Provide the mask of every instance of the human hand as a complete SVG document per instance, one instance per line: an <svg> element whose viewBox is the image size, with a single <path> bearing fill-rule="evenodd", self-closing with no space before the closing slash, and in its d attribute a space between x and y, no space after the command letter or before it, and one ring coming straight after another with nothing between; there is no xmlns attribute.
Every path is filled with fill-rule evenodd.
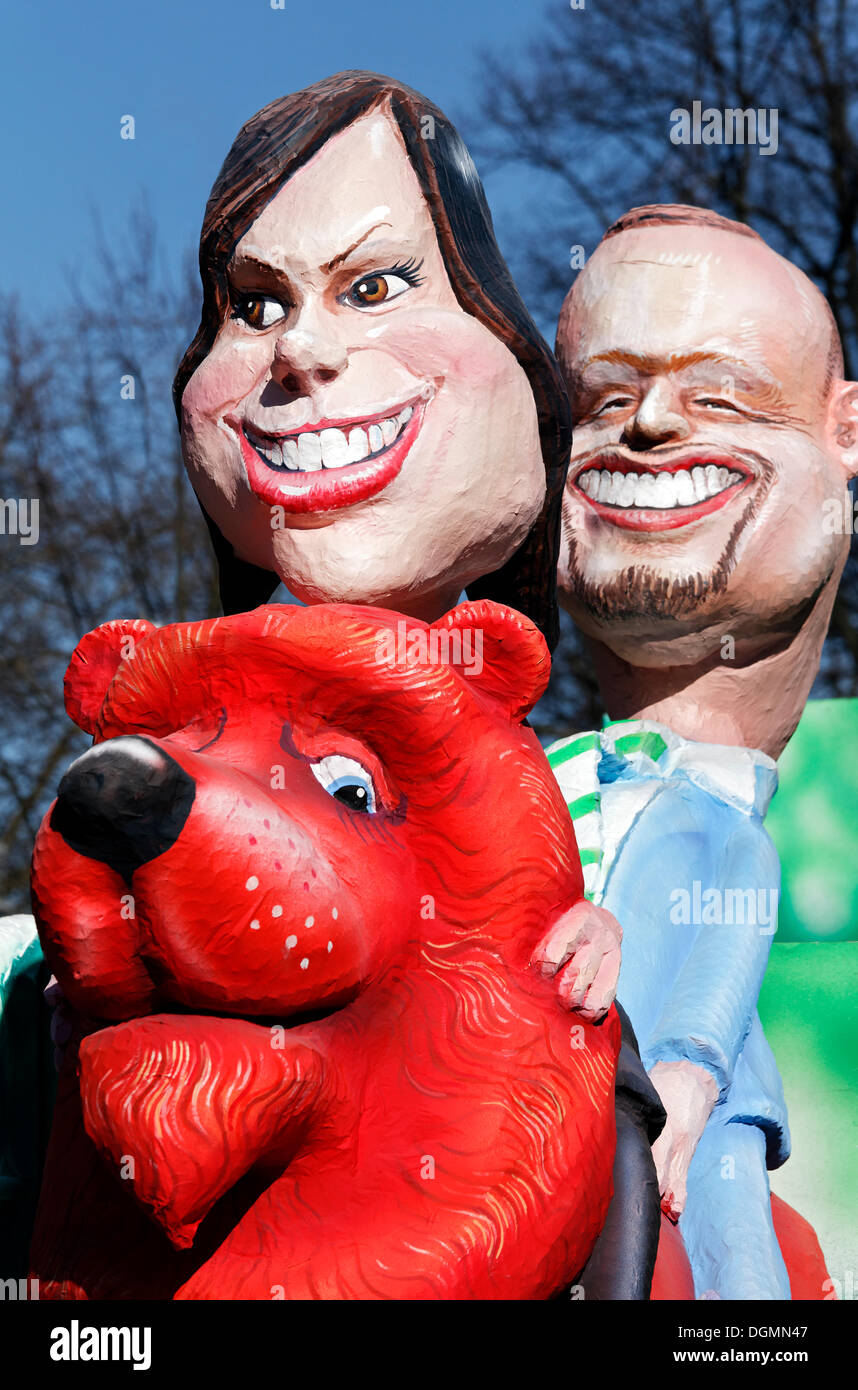
<svg viewBox="0 0 858 1390"><path fill-rule="evenodd" d="M675 1225L684 1208L687 1196L687 1174L696 1148L719 1094L717 1082L708 1070L684 1059L667 1062L657 1062L649 1072L650 1079L658 1092L667 1114L667 1121L652 1150L658 1178L662 1210Z"/></svg>
<svg viewBox="0 0 858 1390"><path fill-rule="evenodd" d="M608 910L585 899L578 902L557 921L540 941L531 958L531 965L540 970L544 977L553 977L561 1004L592 1022L604 1017L614 1000L620 966L622 930L618 922Z"/></svg>

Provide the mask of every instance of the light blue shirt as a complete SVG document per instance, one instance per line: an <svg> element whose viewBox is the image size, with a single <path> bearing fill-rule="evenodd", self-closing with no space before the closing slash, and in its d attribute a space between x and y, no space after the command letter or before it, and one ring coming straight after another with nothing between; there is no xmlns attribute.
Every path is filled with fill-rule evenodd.
<svg viewBox="0 0 858 1390"><path fill-rule="evenodd" d="M697 743L653 721L620 721L599 732L566 740L549 748L549 760L569 806L579 839L588 895L615 914L625 932L618 995L631 1020L648 1070L658 1061L686 1059L711 1071L720 1095L711 1119L756 1124L765 1132L768 1167L782 1163L789 1154L788 1124L781 1080L757 1014L757 1001L775 928L780 869L777 853L762 823L777 784L776 764L760 751Z"/></svg>

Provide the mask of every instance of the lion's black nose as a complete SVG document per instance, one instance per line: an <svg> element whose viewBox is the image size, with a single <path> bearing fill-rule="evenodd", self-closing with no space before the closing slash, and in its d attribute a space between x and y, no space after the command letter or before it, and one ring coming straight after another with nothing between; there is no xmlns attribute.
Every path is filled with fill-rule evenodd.
<svg viewBox="0 0 858 1390"><path fill-rule="evenodd" d="M195 798L195 782L174 759L143 737L120 737L95 746L74 762L62 778L50 823L72 849L86 856L104 862L128 878L134 870L174 845L183 827Z"/></svg>

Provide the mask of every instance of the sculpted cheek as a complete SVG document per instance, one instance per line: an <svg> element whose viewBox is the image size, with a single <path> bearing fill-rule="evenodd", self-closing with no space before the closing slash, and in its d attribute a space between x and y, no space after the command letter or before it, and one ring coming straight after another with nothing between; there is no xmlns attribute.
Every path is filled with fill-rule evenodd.
<svg viewBox="0 0 858 1390"><path fill-rule="evenodd" d="M267 359L261 348L261 344L254 341L238 341L214 347L208 356L200 365L189 381L182 398L183 415L190 424L197 418L217 417L240 403L254 388L261 373L266 369Z"/></svg>
<svg viewBox="0 0 858 1390"><path fill-rule="evenodd" d="M538 511L544 491L544 469L539 442L536 410L528 378L512 352L473 316L456 310L422 308L392 315L389 321L372 326L366 333L367 342L402 362L415 377L433 381L438 389L438 400L430 407L432 423L426 434L433 453L432 485L440 502L439 476L447 464L456 471L455 491L464 497L469 487L483 487L486 473L491 472L495 489L494 510L512 520L507 509L514 502L513 494L522 490L532 502L530 520ZM504 466L505 461L514 467L515 479ZM502 509L498 498L505 495L505 505Z"/></svg>
<svg viewBox="0 0 858 1390"><path fill-rule="evenodd" d="M372 324L365 333L366 346L378 348L399 359L414 375L434 379L465 379L475 389L490 389L519 367L512 353L475 318L463 311L424 308L408 311L403 309L385 321Z"/></svg>

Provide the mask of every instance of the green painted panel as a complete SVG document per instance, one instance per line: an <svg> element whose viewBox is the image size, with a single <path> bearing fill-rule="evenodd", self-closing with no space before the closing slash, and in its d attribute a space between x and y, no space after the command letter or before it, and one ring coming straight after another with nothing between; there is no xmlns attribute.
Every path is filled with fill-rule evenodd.
<svg viewBox="0 0 858 1390"><path fill-rule="evenodd" d="M779 786L765 821L778 850L782 869L782 887L777 941L852 940L858 939L858 699L809 701L794 735L779 762Z"/></svg>
<svg viewBox="0 0 858 1390"><path fill-rule="evenodd" d="M858 1298L858 1004L858 942L774 943L759 1003L761 1019L783 1078L792 1136L792 1154L785 1165L771 1175L772 1188L815 1226L831 1276L839 1281L842 1297Z"/></svg>

